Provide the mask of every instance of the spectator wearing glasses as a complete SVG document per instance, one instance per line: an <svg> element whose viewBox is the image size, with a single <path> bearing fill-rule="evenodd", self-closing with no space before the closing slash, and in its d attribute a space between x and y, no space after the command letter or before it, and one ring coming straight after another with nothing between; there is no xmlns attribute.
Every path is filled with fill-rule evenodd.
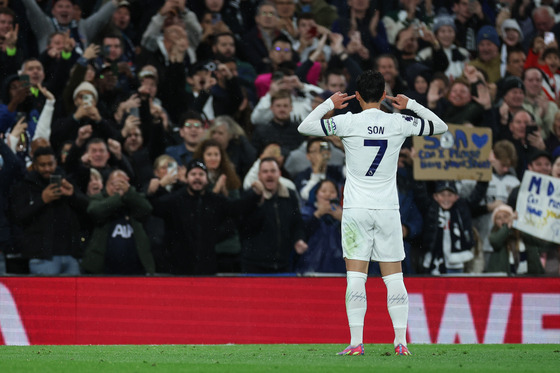
<svg viewBox="0 0 560 373"><path fill-rule="evenodd" d="M200 113L192 110L190 110L182 115L179 132L180 136L183 140L183 143L165 148L165 153L173 157L177 162L180 165L186 166L192 159L194 152L201 141L205 132L204 124Z"/></svg>

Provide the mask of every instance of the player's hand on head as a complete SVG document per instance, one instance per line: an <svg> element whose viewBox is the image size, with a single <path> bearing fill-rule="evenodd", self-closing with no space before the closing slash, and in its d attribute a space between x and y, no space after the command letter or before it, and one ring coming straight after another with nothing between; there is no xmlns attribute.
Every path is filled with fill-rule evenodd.
<svg viewBox="0 0 560 373"><path fill-rule="evenodd" d="M391 96L386 96L386 98L392 101L392 103L393 107L398 108L396 109L402 110L406 109L409 98L404 95L400 94L395 97Z"/></svg>
<svg viewBox="0 0 560 373"><path fill-rule="evenodd" d="M354 96L356 95L349 95L346 93L342 93L339 91L335 93L330 97L334 105L335 109L342 109L348 106L348 101L356 97Z"/></svg>

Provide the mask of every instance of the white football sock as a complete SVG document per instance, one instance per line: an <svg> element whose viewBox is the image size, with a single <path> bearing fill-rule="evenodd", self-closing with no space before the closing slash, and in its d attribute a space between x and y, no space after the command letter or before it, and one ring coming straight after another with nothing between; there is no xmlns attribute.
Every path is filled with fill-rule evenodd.
<svg viewBox="0 0 560 373"><path fill-rule="evenodd" d="M367 308L367 302L365 285L367 278L367 274L354 271L347 271L347 280L346 303L347 315L350 329L351 339L350 345L355 346L363 343L363 336L364 320Z"/></svg>
<svg viewBox="0 0 560 373"><path fill-rule="evenodd" d="M382 277L387 288L387 308L393 324L395 335L394 345L402 344L406 347L406 332L408 316L408 296L403 279L403 273L401 272Z"/></svg>

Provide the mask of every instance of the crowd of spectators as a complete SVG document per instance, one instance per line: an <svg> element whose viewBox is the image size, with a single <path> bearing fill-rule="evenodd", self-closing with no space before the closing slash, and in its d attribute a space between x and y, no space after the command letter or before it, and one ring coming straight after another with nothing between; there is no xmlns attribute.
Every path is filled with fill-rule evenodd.
<svg viewBox="0 0 560 373"><path fill-rule="evenodd" d="M559 245L513 229L518 188L526 169L560 178L560 2L555 0L262 0L0 0L0 274L213 275L219 273L296 274L345 274L340 229L345 174L343 145L338 137L306 138L296 128L312 109L338 91L354 93L356 77L367 68L382 72L388 95L405 94L434 111L447 123L492 129L491 182L477 182L472 180L424 182L413 179L412 166L415 151L407 140L399 155L398 184L406 258L403 267L406 274L505 273L511 275L559 275ZM361 110L356 101L343 110L334 110L330 116ZM394 111L392 105L382 105L383 110Z"/></svg>

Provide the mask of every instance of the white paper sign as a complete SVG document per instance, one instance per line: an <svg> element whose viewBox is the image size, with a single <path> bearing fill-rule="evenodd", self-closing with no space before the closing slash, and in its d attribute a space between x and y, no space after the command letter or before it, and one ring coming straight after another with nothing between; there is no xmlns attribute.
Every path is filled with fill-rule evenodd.
<svg viewBox="0 0 560 373"><path fill-rule="evenodd" d="M516 208L518 213L518 218L514 223L514 227L519 230L534 236L550 242L560 243L560 178L556 178L549 176L536 173L529 171L525 171L518 195Z"/></svg>

